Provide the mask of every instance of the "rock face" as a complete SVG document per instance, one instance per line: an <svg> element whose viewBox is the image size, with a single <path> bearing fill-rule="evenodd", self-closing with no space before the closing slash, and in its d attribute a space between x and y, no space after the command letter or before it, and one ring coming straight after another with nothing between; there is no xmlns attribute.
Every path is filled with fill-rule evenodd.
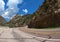
<svg viewBox="0 0 60 42"><path fill-rule="evenodd" d="M8 23L10 27L17 26L19 26L19 21L18 20L22 18L21 15L17 15L15 16L14 16L12 20L11 19L9 23Z"/></svg>
<svg viewBox="0 0 60 42"><path fill-rule="evenodd" d="M22 15L24 16L17 15L9 22L10 26L19 27L28 25L30 21L35 14L30 15L32 14L28 14L26 15Z"/></svg>
<svg viewBox="0 0 60 42"><path fill-rule="evenodd" d="M6 23L5 19L1 16L0 17L0 26L7 24Z"/></svg>
<svg viewBox="0 0 60 42"><path fill-rule="evenodd" d="M36 16L34 16L34 17L30 22L28 26L30 28L34 28L47 27L53 27L60 26L60 8L59 10L60 7L57 6L60 5L58 2L60 0L45 0L45 2L43 4L34 14L36 14Z"/></svg>

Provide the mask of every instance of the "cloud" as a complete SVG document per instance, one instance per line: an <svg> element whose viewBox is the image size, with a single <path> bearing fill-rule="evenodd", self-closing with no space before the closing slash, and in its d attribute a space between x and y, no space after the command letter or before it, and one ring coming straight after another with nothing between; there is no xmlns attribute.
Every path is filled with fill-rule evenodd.
<svg viewBox="0 0 60 42"><path fill-rule="evenodd" d="M3 0L0 0L0 15L3 14L4 8L5 3L4 2Z"/></svg>
<svg viewBox="0 0 60 42"><path fill-rule="evenodd" d="M4 12L6 13L2 14L2 17L6 18L10 18L8 16L8 12Z"/></svg>
<svg viewBox="0 0 60 42"><path fill-rule="evenodd" d="M3 0L0 0L0 11L4 10L4 6L5 4Z"/></svg>
<svg viewBox="0 0 60 42"><path fill-rule="evenodd" d="M23 12L28 13L28 10L27 9L23 9Z"/></svg>
<svg viewBox="0 0 60 42"><path fill-rule="evenodd" d="M17 6L18 4L22 4L23 0L16 0L12 1L14 0L9 0L7 3L8 8L6 9L2 15L5 19L6 18L11 19L18 13L19 9Z"/></svg>
<svg viewBox="0 0 60 42"><path fill-rule="evenodd" d="M16 4L20 3L20 4L24 1L22 0L16 0L12 1L14 0L9 0L8 3L8 5L12 4Z"/></svg>
<svg viewBox="0 0 60 42"><path fill-rule="evenodd" d="M7 4L7 5L9 8L10 9L18 10L18 9L17 5L22 3L24 1L22 0L16 0L12 1L14 0L9 0Z"/></svg>
<svg viewBox="0 0 60 42"><path fill-rule="evenodd" d="M8 9L1 15L5 18L12 19L16 14L15 15L16 11L12 9Z"/></svg>

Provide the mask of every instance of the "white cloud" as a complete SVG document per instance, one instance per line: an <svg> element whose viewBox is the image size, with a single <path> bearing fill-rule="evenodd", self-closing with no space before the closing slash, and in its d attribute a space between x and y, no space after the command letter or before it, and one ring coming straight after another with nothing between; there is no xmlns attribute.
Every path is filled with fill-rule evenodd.
<svg viewBox="0 0 60 42"><path fill-rule="evenodd" d="M3 11L4 10L4 6L5 4L3 0L0 0L0 11Z"/></svg>
<svg viewBox="0 0 60 42"><path fill-rule="evenodd" d="M9 0L8 3L8 5L12 4L16 4L20 3L20 4L24 1L22 0L16 0L12 1L14 0Z"/></svg>
<svg viewBox="0 0 60 42"><path fill-rule="evenodd" d="M15 11L8 9L2 14L2 17L6 18L11 19L16 15L15 12Z"/></svg>
<svg viewBox="0 0 60 42"><path fill-rule="evenodd" d="M5 4L3 0L0 0L0 15L3 14L4 10L4 6Z"/></svg>
<svg viewBox="0 0 60 42"><path fill-rule="evenodd" d="M20 4L24 1L22 0L16 0L12 1L14 0L9 0L7 4L8 8L6 9L2 15L4 18L12 19L17 13L19 10L17 6L17 4Z"/></svg>
<svg viewBox="0 0 60 42"><path fill-rule="evenodd" d="M22 0L16 0L12 1L14 0L9 0L7 4L7 7L8 5L10 9L11 8L17 7L17 4L20 4L24 1Z"/></svg>
<svg viewBox="0 0 60 42"><path fill-rule="evenodd" d="M5 12L5 15L8 15L8 12Z"/></svg>
<svg viewBox="0 0 60 42"><path fill-rule="evenodd" d="M28 13L28 10L27 9L23 9L23 12Z"/></svg>
<svg viewBox="0 0 60 42"><path fill-rule="evenodd" d="M6 13L2 14L2 17L6 18L10 18L8 16L8 12L4 12Z"/></svg>

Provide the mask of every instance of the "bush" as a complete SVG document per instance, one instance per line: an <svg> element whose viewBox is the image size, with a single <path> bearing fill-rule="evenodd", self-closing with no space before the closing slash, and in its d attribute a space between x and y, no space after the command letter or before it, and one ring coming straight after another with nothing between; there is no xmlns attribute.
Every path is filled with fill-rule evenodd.
<svg viewBox="0 0 60 42"><path fill-rule="evenodd" d="M49 6L48 4L45 4L45 10L47 10Z"/></svg>
<svg viewBox="0 0 60 42"><path fill-rule="evenodd" d="M11 24L10 23L9 27L12 28L15 26Z"/></svg>

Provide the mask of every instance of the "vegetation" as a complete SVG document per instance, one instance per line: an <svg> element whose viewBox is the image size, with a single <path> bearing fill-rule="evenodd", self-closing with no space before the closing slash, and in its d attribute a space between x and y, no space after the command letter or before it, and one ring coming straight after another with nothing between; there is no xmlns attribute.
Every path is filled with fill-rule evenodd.
<svg viewBox="0 0 60 42"><path fill-rule="evenodd" d="M16 27L19 27L28 25L31 20L35 14L27 14L22 16L17 14L9 23L10 26L11 24Z"/></svg>
<svg viewBox="0 0 60 42"><path fill-rule="evenodd" d="M9 28L14 28L14 26L15 25L11 24L10 23Z"/></svg>
<svg viewBox="0 0 60 42"><path fill-rule="evenodd" d="M49 6L48 4L45 4L44 8L45 6L45 10L47 10Z"/></svg>
<svg viewBox="0 0 60 42"><path fill-rule="evenodd" d="M0 26L6 26L7 24L5 20L1 15L0 17Z"/></svg>

